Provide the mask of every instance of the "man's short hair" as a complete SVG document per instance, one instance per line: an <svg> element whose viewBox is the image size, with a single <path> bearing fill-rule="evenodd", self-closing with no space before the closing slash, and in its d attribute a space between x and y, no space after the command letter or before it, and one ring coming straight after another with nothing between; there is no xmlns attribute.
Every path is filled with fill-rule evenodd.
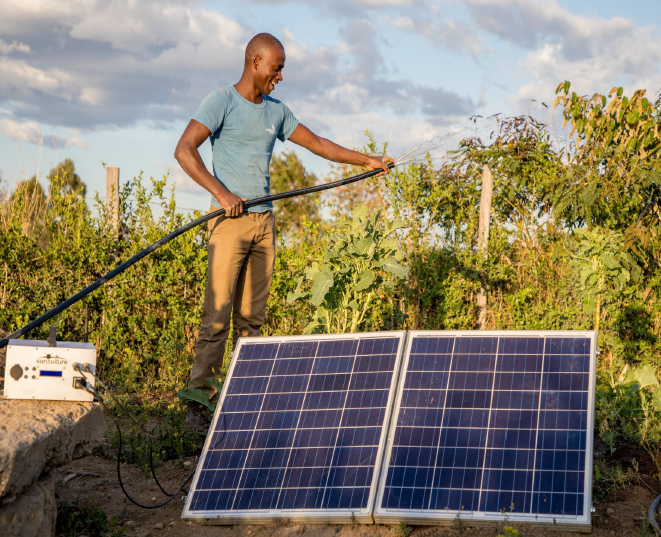
<svg viewBox="0 0 661 537"><path fill-rule="evenodd" d="M247 44L245 54L245 62L251 62L255 55L261 56L262 51L263 51L274 46L279 46L284 52L284 47L278 39L269 33L259 33L252 38Z"/></svg>

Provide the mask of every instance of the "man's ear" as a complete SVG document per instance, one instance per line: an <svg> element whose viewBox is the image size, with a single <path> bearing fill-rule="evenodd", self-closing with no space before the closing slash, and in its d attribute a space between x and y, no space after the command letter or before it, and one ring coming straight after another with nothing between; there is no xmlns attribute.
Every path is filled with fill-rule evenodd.
<svg viewBox="0 0 661 537"><path fill-rule="evenodd" d="M259 55L255 55L253 58L253 65L255 69L255 71L258 67L261 60L260 56Z"/></svg>

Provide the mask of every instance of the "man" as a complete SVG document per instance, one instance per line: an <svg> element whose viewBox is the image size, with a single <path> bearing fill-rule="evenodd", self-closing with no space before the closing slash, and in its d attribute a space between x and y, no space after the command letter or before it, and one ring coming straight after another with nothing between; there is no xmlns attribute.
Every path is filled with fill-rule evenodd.
<svg viewBox="0 0 661 537"><path fill-rule="evenodd" d="M271 204L258 205L243 212L243 201L267 195L270 187L269 164L276 139L289 140L331 161L363 166L369 170L382 169L387 173L389 158L367 156L340 146L316 135L298 121L285 105L269 96L282 79L286 51L280 41L270 34L260 33L251 39L246 48L243 73L238 83L215 90L203 100L198 110L186 128L175 150L175 158L190 177L212 194L211 211L226 208L226 215L209 222L208 273L201 323L189 387L200 388L211 395L216 390L206 382L207 378L218 375L222 362L233 309L233 342L243 336L258 336L265 317L265 312L275 259L275 224ZM211 137L214 176L208 172L198 152L199 145Z"/></svg>

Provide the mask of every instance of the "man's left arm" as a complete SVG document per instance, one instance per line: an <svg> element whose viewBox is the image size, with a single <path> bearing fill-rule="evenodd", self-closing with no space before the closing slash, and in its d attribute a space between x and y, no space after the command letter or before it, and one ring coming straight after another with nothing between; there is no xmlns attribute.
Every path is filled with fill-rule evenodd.
<svg viewBox="0 0 661 537"><path fill-rule="evenodd" d="M390 157L379 157L369 156L343 147L327 139L318 136L302 124L298 124L294 131L289 138L290 141L307 149L313 153L334 162L362 166L369 170L382 169L385 171L378 175L388 172L387 164L395 161Z"/></svg>

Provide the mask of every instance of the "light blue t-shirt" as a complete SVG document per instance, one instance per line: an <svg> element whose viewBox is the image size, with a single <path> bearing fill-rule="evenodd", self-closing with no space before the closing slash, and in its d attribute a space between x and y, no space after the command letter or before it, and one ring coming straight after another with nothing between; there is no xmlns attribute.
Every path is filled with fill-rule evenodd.
<svg viewBox="0 0 661 537"><path fill-rule="evenodd" d="M234 87L230 85L211 92L201 103L193 119L206 126L211 132L212 158L214 175L229 191L248 200L268 195L270 191L269 166L276 138L284 142L290 137L299 123L286 105L264 94L261 104L255 104L242 97ZM249 208L251 212L264 212L272 208L272 202ZM217 200L212 196L212 205L219 207Z"/></svg>

